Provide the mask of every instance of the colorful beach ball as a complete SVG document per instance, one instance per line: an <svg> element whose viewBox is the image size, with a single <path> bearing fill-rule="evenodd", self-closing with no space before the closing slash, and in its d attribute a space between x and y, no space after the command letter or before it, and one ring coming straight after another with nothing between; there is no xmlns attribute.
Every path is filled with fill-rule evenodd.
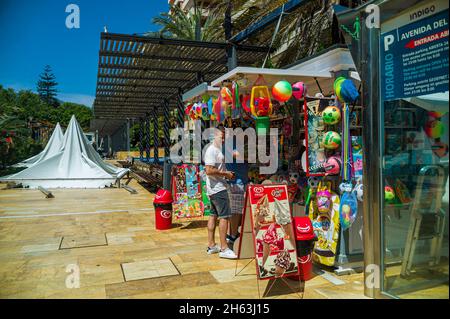
<svg viewBox="0 0 450 319"><path fill-rule="evenodd" d="M341 77L343 76L336 78L333 85L334 91L337 97L342 101L340 94L342 82L345 80L345 77Z"/></svg>
<svg viewBox="0 0 450 319"><path fill-rule="evenodd" d="M272 88L272 94L275 100L279 101L280 102L284 102L288 101L291 97L293 92L292 87L290 83L284 80L277 82Z"/></svg>
<svg viewBox="0 0 450 319"><path fill-rule="evenodd" d="M322 142L323 146L328 149L337 149L341 144L341 137L339 133L332 131L328 131L324 136Z"/></svg>
<svg viewBox="0 0 450 319"><path fill-rule="evenodd" d="M426 135L430 138L435 138L433 139L439 138L444 134L445 128L445 127L441 121L437 120L430 120L432 121L427 121L425 124L425 128L424 128Z"/></svg>
<svg viewBox="0 0 450 319"><path fill-rule="evenodd" d="M292 85L292 95L298 100L302 99L306 94L306 85L302 82L297 82Z"/></svg>
<svg viewBox="0 0 450 319"><path fill-rule="evenodd" d="M341 117L341 113L338 107L334 106L327 106L322 113L322 117L324 124L328 125L332 125L337 123L340 121Z"/></svg>

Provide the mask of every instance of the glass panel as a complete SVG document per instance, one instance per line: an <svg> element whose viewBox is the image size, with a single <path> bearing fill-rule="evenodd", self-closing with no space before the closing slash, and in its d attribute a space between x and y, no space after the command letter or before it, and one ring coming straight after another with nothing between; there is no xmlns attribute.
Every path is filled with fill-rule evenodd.
<svg viewBox="0 0 450 319"><path fill-rule="evenodd" d="M384 200L382 204L382 227L384 262L384 271L383 290L391 295L403 298L448 298L448 196L449 192L448 171L449 118L448 109L448 92L397 100L385 101L383 105L382 146L382 179L384 194Z"/></svg>

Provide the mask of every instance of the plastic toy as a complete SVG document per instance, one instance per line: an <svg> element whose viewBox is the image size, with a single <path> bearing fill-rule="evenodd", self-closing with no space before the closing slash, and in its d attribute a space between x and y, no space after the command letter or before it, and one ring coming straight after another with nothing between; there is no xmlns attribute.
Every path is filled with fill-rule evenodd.
<svg viewBox="0 0 450 319"><path fill-rule="evenodd" d="M322 113L322 117L324 124L329 125L333 125L339 122L341 118L341 113L338 107L334 106L327 106Z"/></svg>
<svg viewBox="0 0 450 319"><path fill-rule="evenodd" d="M426 135L430 138L435 138L433 139L440 138L444 134L445 128L445 127L441 121L437 120L430 120L432 121L427 121L424 128Z"/></svg>
<svg viewBox="0 0 450 319"><path fill-rule="evenodd" d="M268 116L270 115L269 113L271 110L271 104L269 99L264 97L259 97L254 99L254 106L257 118L258 117Z"/></svg>
<svg viewBox="0 0 450 319"><path fill-rule="evenodd" d="M349 228L356 218L357 214L357 206L358 208L357 199L355 193L352 193L346 192L341 196L340 207L340 221L342 229L345 230Z"/></svg>
<svg viewBox="0 0 450 319"><path fill-rule="evenodd" d="M251 113L255 116L256 120L256 130L258 135L263 135L267 134L270 125L270 121L269 117L272 113L272 103L271 103L269 91L267 86L254 86L252 89L250 103Z"/></svg>
<svg viewBox="0 0 450 319"><path fill-rule="evenodd" d="M363 184L357 184L354 189L355 194L356 192L356 196L358 200L358 201L362 202L363 200Z"/></svg>
<svg viewBox="0 0 450 319"><path fill-rule="evenodd" d="M341 158L337 156L333 156L329 158L328 158L324 166L325 172L326 170L326 175L337 175L340 173L342 164Z"/></svg>
<svg viewBox="0 0 450 319"><path fill-rule="evenodd" d="M385 186L384 190L385 194L385 200L388 202L392 202L395 198L395 194L394 189L390 186Z"/></svg>
<svg viewBox="0 0 450 319"><path fill-rule="evenodd" d="M356 88L353 82L354 81L348 80L350 79L346 79L340 83L340 100L347 103L351 103L355 101L359 96L358 90Z"/></svg>
<svg viewBox="0 0 450 319"><path fill-rule="evenodd" d="M317 188L320 182L320 179L318 177L314 176L308 179L308 184L310 188Z"/></svg>
<svg viewBox="0 0 450 319"><path fill-rule="evenodd" d="M231 90L227 87L222 87L220 91L220 94L223 100L229 103L232 103L232 94Z"/></svg>
<svg viewBox="0 0 450 319"><path fill-rule="evenodd" d="M307 90L306 85L302 82L296 82L296 83L292 85L292 95L298 100L302 99L306 94Z"/></svg>
<svg viewBox="0 0 450 319"><path fill-rule="evenodd" d="M323 214L324 213L329 213L331 206L331 194L327 189L320 191L317 192L316 196L318 211Z"/></svg>
<svg viewBox="0 0 450 319"><path fill-rule="evenodd" d="M446 144L442 142L435 142L431 147L432 150L434 154L440 158L444 157L448 154L449 150L449 146Z"/></svg>
<svg viewBox="0 0 450 319"><path fill-rule="evenodd" d="M291 97L293 92L292 87L290 83L284 80L280 81L278 81L272 88L272 95L274 99L280 102L284 102L288 101Z"/></svg>
<svg viewBox="0 0 450 319"><path fill-rule="evenodd" d="M324 136L322 142L323 146L328 149L337 149L341 144L341 138L339 133L332 131L328 131Z"/></svg>

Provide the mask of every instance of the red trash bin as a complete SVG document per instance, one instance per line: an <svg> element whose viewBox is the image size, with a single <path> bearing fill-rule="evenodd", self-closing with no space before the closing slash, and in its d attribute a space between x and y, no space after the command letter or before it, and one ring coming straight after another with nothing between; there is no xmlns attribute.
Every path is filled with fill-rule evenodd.
<svg viewBox="0 0 450 319"><path fill-rule="evenodd" d="M297 256L298 262L299 271L300 279L304 281L310 280L313 276L312 251L313 253L314 242L316 239L314 234L313 227L311 221L309 217L303 216L305 217L294 217L294 227L296 235Z"/></svg>
<svg viewBox="0 0 450 319"><path fill-rule="evenodd" d="M155 196L153 203L155 211L155 225L156 229L161 230L166 230L171 228L172 222L172 195L170 191L162 189L160 189Z"/></svg>

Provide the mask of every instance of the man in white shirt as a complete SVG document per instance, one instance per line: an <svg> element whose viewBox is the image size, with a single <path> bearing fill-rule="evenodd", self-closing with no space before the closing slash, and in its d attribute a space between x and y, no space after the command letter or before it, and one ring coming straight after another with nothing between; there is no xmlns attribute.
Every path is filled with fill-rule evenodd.
<svg viewBox="0 0 450 319"><path fill-rule="evenodd" d="M214 140L208 147L205 153L204 157L206 177L206 183L207 193L210 199L211 205L211 212L208 223L208 243L207 254L219 253L219 258L236 259L236 254L228 247L226 239L229 222L231 215L231 211L227 187L227 179L232 180L234 177L234 173L225 169L225 157L222 151L222 147L225 136L225 130L223 126L219 126L215 131ZM219 219L219 225L220 247L215 243L215 232L217 219Z"/></svg>

